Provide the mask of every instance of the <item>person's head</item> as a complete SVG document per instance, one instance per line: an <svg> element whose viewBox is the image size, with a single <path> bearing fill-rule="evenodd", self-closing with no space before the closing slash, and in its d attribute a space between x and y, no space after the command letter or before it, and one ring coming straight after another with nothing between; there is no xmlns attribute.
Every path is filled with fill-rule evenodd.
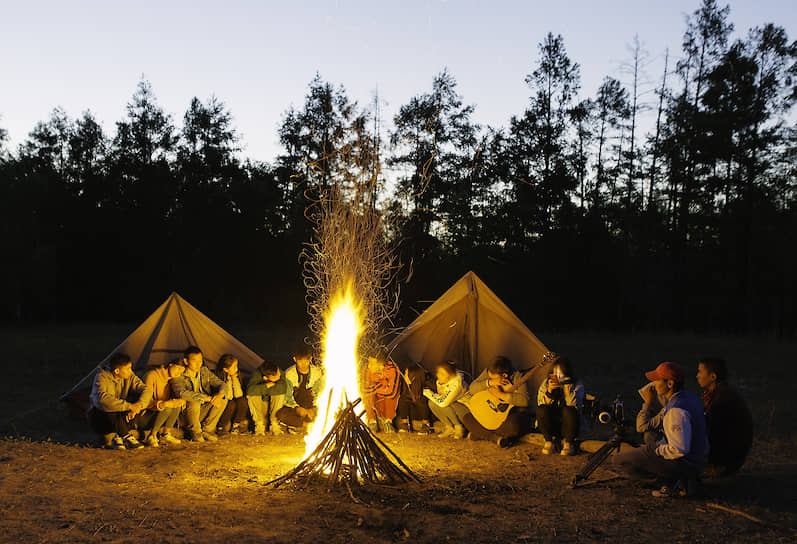
<svg viewBox="0 0 797 544"><path fill-rule="evenodd" d="M388 355L387 351L383 347L378 349L374 350L368 358L368 369L372 372L381 372L384 368L387 363L388 359Z"/></svg>
<svg viewBox="0 0 797 544"><path fill-rule="evenodd" d="M199 371L203 364L203 355L201 351L198 347L194 346L189 346L184 352L184 357L187 369L193 373L195 373Z"/></svg>
<svg viewBox="0 0 797 544"><path fill-rule="evenodd" d="M658 395L668 399L674 394L682 389L684 384L684 373L680 365L672 362L662 362L655 370L647 372L645 375L649 381L653 382Z"/></svg>
<svg viewBox="0 0 797 544"><path fill-rule="evenodd" d="M219 360L217 367L219 369L227 375L234 376L238 374L238 359L234 356L230 354L223 354Z"/></svg>
<svg viewBox="0 0 797 544"><path fill-rule="evenodd" d="M457 372L456 367L453 361L449 361L442 363L438 364L435 370L436 380L441 383L445 383L449 381L455 377Z"/></svg>
<svg viewBox="0 0 797 544"><path fill-rule="evenodd" d="M165 368L170 379L171 378L175 378L180 376L184 373L186 368L182 360L175 360L177 361L172 361L166 364Z"/></svg>
<svg viewBox="0 0 797 544"><path fill-rule="evenodd" d="M569 358L565 356L560 356L555 361L552 369L552 373L557 376L558 381L569 380L575 382L577 378L571 362Z"/></svg>
<svg viewBox="0 0 797 544"><path fill-rule="evenodd" d="M132 368L132 360L127 354L121 353L115 353L110 357L108 364L108 369L116 378L127 379L131 377L133 373Z"/></svg>
<svg viewBox="0 0 797 544"><path fill-rule="evenodd" d="M499 378L509 379L514 372L514 368L510 359L503 356L497 356L488 369L488 377L492 379L501 379Z"/></svg>
<svg viewBox="0 0 797 544"><path fill-rule="evenodd" d="M273 362L269 361L264 361L261 365L260 369L263 377L265 381L270 382L277 382L280 378L281 372L277 364Z"/></svg>
<svg viewBox="0 0 797 544"><path fill-rule="evenodd" d="M699 384L704 389L712 387L719 383L724 382L727 378L727 370L725 361L718 357L705 357L699 360L698 371L696 377Z"/></svg>
<svg viewBox="0 0 797 544"><path fill-rule="evenodd" d="M296 364L297 369L301 374L306 374L309 370L313 355L312 350L309 346L302 345L294 352L293 359Z"/></svg>

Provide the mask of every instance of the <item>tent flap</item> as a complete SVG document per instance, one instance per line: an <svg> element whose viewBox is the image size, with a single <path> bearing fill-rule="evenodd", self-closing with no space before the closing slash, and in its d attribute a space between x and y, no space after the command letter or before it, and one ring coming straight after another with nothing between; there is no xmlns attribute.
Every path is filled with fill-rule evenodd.
<svg viewBox="0 0 797 544"><path fill-rule="evenodd" d="M466 274L389 343L392 358L402 366L418 364L430 370L441 361L453 360L474 378L492 363L497 356L507 356L519 370L528 369L536 366L549 350L477 275L471 271ZM529 388L537 387L546 373L540 368L529 382Z"/></svg>

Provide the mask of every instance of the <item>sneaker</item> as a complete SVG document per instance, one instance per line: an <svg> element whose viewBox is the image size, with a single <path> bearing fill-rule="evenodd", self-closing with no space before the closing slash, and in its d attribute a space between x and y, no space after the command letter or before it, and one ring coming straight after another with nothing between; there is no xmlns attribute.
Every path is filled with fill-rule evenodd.
<svg viewBox="0 0 797 544"><path fill-rule="evenodd" d="M176 445L181 443L181 440L175 437L169 433L164 433L161 437L161 441L167 444L172 445Z"/></svg>
<svg viewBox="0 0 797 544"><path fill-rule="evenodd" d="M106 446L108 449L121 450L125 450L126 448L123 439L116 434Z"/></svg>
<svg viewBox="0 0 797 544"><path fill-rule="evenodd" d="M398 427L398 432L401 433L405 433L409 432L412 428L410 420L404 419L403 420L399 420Z"/></svg>
<svg viewBox="0 0 797 544"><path fill-rule="evenodd" d="M423 422L420 429L418 432L420 434L424 434L426 435L433 434L433 430L428 422Z"/></svg>
<svg viewBox="0 0 797 544"><path fill-rule="evenodd" d="M273 423L270 426L270 432L273 436L277 436L285 434L279 423L275 422L271 422Z"/></svg>
<svg viewBox="0 0 797 544"><path fill-rule="evenodd" d="M151 432L145 441L145 445L151 447L155 448L159 447L159 441L157 435Z"/></svg>
<svg viewBox="0 0 797 544"><path fill-rule="evenodd" d="M378 426L376 420L372 420L367 422L367 425L369 429L372 433L374 433L378 432Z"/></svg>
<svg viewBox="0 0 797 544"><path fill-rule="evenodd" d="M201 443L205 442L205 437L204 437L202 432L191 432L190 435L193 442Z"/></svg>
<svg viewBox="0 0 797 544"><path fill-rule="evenodd" d="M461 425L456 425L453 430L452 438L457 439L461 439L465 437L466 432L465 428Z"/></svg>
<svg viewBox="0 0 797 544"><path fill-rule="evenodd" d="M135 437L128 433L123 439L125 448L130 449L140 449L144 447Z"/></svg>
<svg viewBox="0 0 797 544"><path fill-rule="evenodd" d="M206 441L210 442L214 442L218 441L218 438L215 432L205 431L202 434L202 438Z"/></svg>
<svg viewBox="0 0 797 544"><path fill-rule="evenodd" d="M503 437L501 437L496 440L496 444L501 448L505 448L510 447L511 443L510 439Z"/></svg>
<svg viewBox="0 0 797 544"><path fill-rule="evenodd" d="M454 428L450 426L446 426L446 427L442 432L438 434L438 438L448 438L453 436L454 434Z"/></svg>
<svg viewBox="0 0 797 544"><path fill-rule="evenodd" d="M261 425L257 425L256 427L255 425L254 435L257 436L265 436L265 426Z"/></svg>
<svg viewBox="0 0 797 544"><path fill-rule="evenodd" d="M385 433L392 433L396 432L396 430L391 420L384 420L383 423L383 429Z"/></svg>
<svg viewBox="0 0 797 544"><path fill-rule="evenodd" d="M241 432L240 424L237 423L233 425L230 430L230 434L240 434Z"/></svg>
<svg viewBox="0 0 797 544"><path fill-rule="evenodd" d="M570 456L575 455L575 448L572 442L567 441L563 441L562 448L560 454L562 456Z"/></svg>
<svg viewBox="0 0 797 544"><path fill-rule="evenodd" d="M677 487L677 482L675 486L667 485L663 485L660 489L652 491L652 496L658 498L664 498L673 497Z"/></svg>
<svg viewBox="0 0 797 544"><path fill-rule="evenodd" d="M553 454L554 446L552 441L546 441L543 446L542 450L542 454L547 455Z"/></svg>

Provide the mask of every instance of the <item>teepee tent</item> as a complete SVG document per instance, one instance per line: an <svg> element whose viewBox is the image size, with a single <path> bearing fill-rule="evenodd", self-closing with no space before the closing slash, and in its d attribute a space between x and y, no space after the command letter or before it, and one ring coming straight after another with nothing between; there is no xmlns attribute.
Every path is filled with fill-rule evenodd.
<svg viewBox="0 0 797 544"><path fill-rule="evenodd" d="M457 361L459 367L468 372L475 378L498 356L508 357L519 370L529 369L541 362L548 349L480 278L470 270L420 315L388 345L392 359L402 366L418 364L430 370L437 364L449 360ZM535 391L546 374L546 368L539 367L528 383L529 391Z"/></svg>
<svg viewBox="0 0 797 544"><path fill-rule="evenodd" d="M244 372L251 372L260 365L262 358L218 325L175 292L173 292L162 305L109 354L86 376L60 399L66 400L89 385L97 369L105 364L115 352L124 352L132 358L134 371L140 375L149 366L156 366L180 357L187 346L193 345L201 348L207 365L214 367L219 358L228 352L238 358L240 369Z"/></svg>

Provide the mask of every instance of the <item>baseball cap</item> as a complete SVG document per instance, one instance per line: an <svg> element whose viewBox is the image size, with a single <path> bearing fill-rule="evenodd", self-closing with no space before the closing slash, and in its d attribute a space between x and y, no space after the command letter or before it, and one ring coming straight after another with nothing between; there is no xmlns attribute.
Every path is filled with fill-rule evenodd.
<svg viewBox="0 0 797 544"><path fill-rule="evenodd" d="M671 362L663 362L657 366L655 370L651 371L645 373L646 378L651 381L654 381L662 379L669 380L673 380L677 382L683 382L684 378L684 373L682 368L678 364Z"/></svg>

